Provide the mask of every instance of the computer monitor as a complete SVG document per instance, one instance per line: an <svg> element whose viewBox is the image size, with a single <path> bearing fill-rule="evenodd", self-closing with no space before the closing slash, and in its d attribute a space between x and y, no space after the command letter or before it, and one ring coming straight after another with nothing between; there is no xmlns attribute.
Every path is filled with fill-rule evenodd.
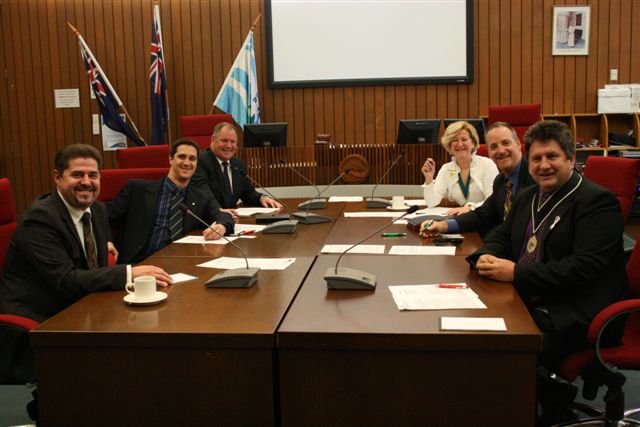
<svg viewBox="0 0 640 427"><path fill-rule="evenodd" d="M438 142L438 139L440 127L440 119L419 119L417 120L400 120L397 140L397 144L434 144Z"/></svg>
<svg viewBox="0 0 640 427"><path fill-rule="evenodd" d="M244 129L244 148L265 147L282 147L286 146L287 132L287 123L262 123L258 124L245 124Z"/></svg>
<svg viewBox="0 0 640 427"><path fill-rule="evenodd" d="M444 124L445 130L451 124L458 121L465 121L473 126L476 130L478 134L480 144L485 144L485 135L486 129L484 120L480 118L473 119L467 118L457 118L455 119L445 119Z"/></svg>

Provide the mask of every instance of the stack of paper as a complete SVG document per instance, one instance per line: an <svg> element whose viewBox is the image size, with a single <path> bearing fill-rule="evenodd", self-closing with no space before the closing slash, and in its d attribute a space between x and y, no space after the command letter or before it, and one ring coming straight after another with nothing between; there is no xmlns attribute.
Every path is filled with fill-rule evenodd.
<svg viewBox="0 0 640 427"><path fill-rule="evenodd" d="M446 285L452 287L442 287L438 284L428 284L424 285L414 285L388 286L399 310L437 310L460 309L483 309L488 307L481 301L476 293L464 284Z"/></svg>

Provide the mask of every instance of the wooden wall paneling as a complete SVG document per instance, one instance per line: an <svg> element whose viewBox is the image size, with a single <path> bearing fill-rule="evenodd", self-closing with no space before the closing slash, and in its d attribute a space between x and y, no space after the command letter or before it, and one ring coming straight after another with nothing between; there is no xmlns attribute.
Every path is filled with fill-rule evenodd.
<svg viewBox="0 0 640 427"><path fill-rule="evenodd" d="M477 8L476 20L478 46L476 50L475 61L477 65L478 73L474 75L474 80L478 86L478 105L480 114L485 116L488 112L488 105L490 105L488 78L491 73L491 56L490 41L489 12L490 4L486 1L481 2L474 2Z"/></svg>
<svg viewBox="0 0 640 427"><path fill-rule="evenodd" d="M366 121L365 112L365 90L364 86L354 87L354 121L353 125L355 137L354 143L359 144L366 144L366 132L365 125Z"/></svg>
<svg viewBox="0 0 640 427"><path fill-rule="evenodd" d="M427 90L426 85L422 84L416 86L416 114L415 114L417 118L425 118L427 115Z"/></svg>
<svg viewBox="0 0 640 427"><path fill-rule="evenodd" d="M65 145L71 143L83 143L82 120L82 114L81 109L72 108L68 109L64 112L66 116L70 117L70 126L65 131L67 141ZM72 2L67 2L65 9L66 19L70 22L80 22L84 25L82 7ZM69 67L69 75L68 84L62 88L73 88L78 87L77 83L81 74L81 70L76 67ZM71 38L67 37L65 40L67 44L68 54L71 59L75 53L77 59L79 55L77 48L74 51ZM76 11L76 6L79 6L79 12ZM67 35L69 35L69 31L67 28ZM75 43L77 46L77 39L76 37ZM112 80L115 78L110 76ZM104 64L100 64L104 67Z"/></svg>
<svg viewBox="0 0 640 427"><path fill-rule="evenodd" d="M500 62L499 101L500 105L508 105L514 103L518 103L512 100L511 81L511 64L515 54L511 41L511 26L513 25L510 6L511 2L506 2L502 1L499 5L499 27L500 41L499 48L501 52L509 52L507 54L500 55L499 64Z"/></svg>
<svg viewBox="0 0 640 427"><path fill-rule="evenodd" d="M609 11L609 21L618 23L609 26L609 35L607 68L610 69L618 69L618 81L620 81L620 54L621 22L620 9L621 9L620 0L611 0ZM609 74L607 70L605 81L607 84L609 81Z"/></svg>
<svg viewBox="0 0 640 427"><path fill-rule="evenodd" d="M344 92L344 88L340 87L335 87L337 88L333 88L334 104L335 113L334 116L334 127L333 131L334 137L334 142L338 144L345 144L345 115ZM299 142L300 146L304 143Z"/></svg>
<svg viewBox="0 0 640 427"><path fill-rule="evenodd" d="M610 36L609 38L610 32L609 14L610 2L608 5L600 4L598 11L598 16L599 34L597 44L597 77L593 91L596 99L597 97L597 89L603 87L609 80L609 70Z"/></svg>
<svg viewBox="0 0 640 427"><path fill-rule="evenodd" d="M384 108L385 118L385 125L386 131L384 137L383 144L392 143L397 134L397 130L398 122L396 118L395 109L395 96L396 91L394 86L384 86L385 102Z"/></svg>
<svg viewBox="0 0 640 427"><path fill-rule="evenodd" d="M587 58L587 69L585 93L586 97L586 112L592 111L596 111L597 105L597 86L597 64L598 60L597 56L598 48L598 39L600 32L598 19L599 15L599 2L595 2L590 5L591 24L590 22L590 37L589 54Z"/></svg>
<svg viewBox="0 0 640 427"><path fill-rule="evenodd" d="M629 52L630 48L632 31L631 19L634 2L628 1L624 1L620 3L619 18L618 17L619 25L617 28L618 34L620 40L618 60L619 80L621 82L629 82L630 70L630 57L624 53Z"/></svg>
<svg viewBox="0 0 640 427"><path fill-rule="evenodd" d="M407 96L406 98L407 89L406 85L395 86L395 92L393 96L394 100L394 123L398 123L402 119L413 119L416 118L407 113L406 108Z"/></svg>
<svg viewBox="0 0 640 427"><path fill-rule="evenodd" d="M183 45L187 36L182 18L182 11L181 2L169 2L171 21L171 55L173 67L172 68L174 95L175 93L173 104L176 117L189 114L186 109L185 92L185 82L184 78L185 72L184 54ZM224 31L222 35L224 38Z"/></svg>
<svg viewBox="0 0 640 427"><path fill-rule="evenodd" d="M137 107L136 119L141 123L137 125L145 128L147 137L150 144L151 134L151 111L150 102L143 102L144 99L150 99L151 88L150 86L149 71L151 63L150 55L151 31L153 16L153 5L146 1L142 2L131 2L132 16L132 26L135 30L133 34L134 46L136 78L136 97L131 104ZM167 67L166 56L164 53L164 30L162 12L162 7L160 7L160 17L163 40L163 49L165 68L165 76ZM169 124L170 131L166 138L175 138L176 134ZM140 38L136 34L141 34Z"/></svg>
<svg viewBox="0 0 640 427"><path fill-rule="evenodd" d="M192 18L194 25L198 28L198 32L199 48L194 50L195 57L199 57L200 64L199 77L202 83L201 90L197 91L199 95L196 101L195 108L190 114L204 114L208 113L214 98L217 94L214 89L215 71L215 63L213 59L217 50L214 47L214 34L213 27L212 10L218 6L212 2L198 2L195 6L194 15ZM169 65L166 72L170 72ZM169 93L171 97L171 91Z"/></svg>
<svg viewBox="0 0 640 427"><path fill-rule="evenodd" d="M489 105L500 105L500 81L501 77L500 73L501 69L500 62L501 55L496 54L501 51L500 38L500 2L496 0L489 0L489 6L488 22L489 26L487 30L489 33L489 48L487 53L489 56L489 75L484 78L488 84L489 98Z"/></svg>
<svg viewBox="0 0 640 427"><path fill-rule="evenodd" d="M293 102L294 118L293 123L294 145L304 145L305 136L304 121L304 95L302 89L293 89Z"/></svg>
<svg viewBox="0 0 640 427"><path fill-rule="evenodd" d="M532 47L533 41L532 15L533 11L533 2L529 1L525 1L520 4L521 17L519 39L520 37L520 51L521 53L520 60L513 65L516 70L520 68L521 83L520 102L524 104L532 103L532 82L534 73L531 66L533 57Z"/></svg>
<svg viewBox="0 0 640 427"><path fill-rule="evenodd" d="M640 20L640 4L633 2L632 13L631 11L632 18L631 22L636 23L636 25L632 24L630 42L631 42L630 49L625 54L629 52L636 52L635 55L629 53L630 59L630 76L626 82L640 82L640 56L636 53L640 51L640 25L637 25ZM640 144L640 139L637 135L638 141Z"/></svg>
<svg viewBox="0 0 640 427"><path fill-rule="evenodd" d="M364 139L364 143L369 144L374 144L376 139L376 128L375 99L375 89L371 86L365 86L363 92L363 113Z"/></svg>
<svg viewBox="0 0 640 427"><path fill-rule="evenodd" d="M207 101L206 108L199 114L207 114L209 111L219 91L228 71L224 66L223 59L224 57L223 38L227 36L221 30L221 8L219 2L211 2L211 14L210 21L206 23L211 31L212 45L210 50L206 54L209 58L212 68L212 91L206 95L209 97Z"/></svg>
<svg viewBox="0 0 640 427"><path fill-rule="evenodd" d="M205 87L206 73L204 58L202 54L205 34L210 35L210 31L206 30L202 26L200 18L204 11L200 8L209 7L209 3L192 2L189 12L190 14L189 18L190 26L188 32L192 41L191 46L190 53L192 60L191 65L189 68L193 79L189 92L193 94L191 102L187 102L187 111L205 111L205 99L210 96L202 89Z"/></svg>
<svg viewBox="0 0 640 427"><path fill-rule="evenodd" d="M323 133L328 133L332 134L333 139L335 142L335 116L334 99L334 95L333 88L322 88L322 92L324 109L323 114L324 118L324 122Z"/></svg>
<svg viewBox="0 0 640 427"><path fill-rule="evenodd" d="M324 118L325 110L324 102L323 89L321 88L311 88L312 94L312 109L314 124L312 131L311 139L307 143L315 141L317 133L325 133L325 122Z"/></svg>
<svg viewBox="0 0 640 427"><path fill-rule="evenodd" d="M509 38L510 42L511 60L509 65L511 78L510 87L508 88L511 104L522 104L522 68L524 68L522 64L522 45L520 41L522 33L522 15L521 2L517 1L511 2L510 23L510 33Z"/></svg>
<svg viewBox="0 0 640 427"><path fill-rule="evenodd" d="M119 15L118 20L121 26L122 44L122 54L117 57L125 64L117 64L116 68L120 70L122 74L118 75L119 92L126 101L123 100L124 105L143 138L150 145L150 123L146 116L142 116L138 107L138 100L146 98L148 93L147 85L148 79L148 66L144 67L141 62L144 52L149 52L149 44L142 48L142 39L150 36L143 37L143 30L139 27L133 28L133 12L134 2L113 3Z"/></svg>
<svg viewBox="0 0 640 427"><path fill-rule="evenodd" d="M440 118L446 116L448 111L447 92L447 85L442 84L437 86L436 91L436 109L435 116L430 118Z"/></svg>
<svg viewBox="0 0 640 427"><path fill-rule="evenodd" d="M553 0L544 0L543 5L541 25L543 37L542 42L542 50L543 54L539 76L542 80L542 107L543 111L549 111L553 112L554 93L553 89L553 71L557 57L551 56L551 48L553 27Z"/></svg>
<svg viewBox="0 0 640 427"><path fill-rule="evenodd" d="M542 104L543 97L542 90L542 69L544 61L544 49L543 45L544 41L544 35L542 30L544 9L542 1L538 0L532 7L531 19L532 35L530 69L531 67L531 103Z"/></svg>
<svg viewBox="0 0 640 427"><path fill-rule="evenodd" d="M374 100L375 122L375 144L383 144L386 138L385 133L386 122L385 101L385 88L382 86L374 86Z"/></svg>
<svg viewBox="0 0 640 427"><path fill-rule="evenodd" d="M13 157L13 153L14 139L11 134L15 128L11 125L13 108L14 104L13 99L14 88L12 67L7 59L10 56L11 44L10 40L4 40L5 33L0 38L0 70L2 70L2 75L0 75L0 177L11 177L15 176ZM0 2L0 26L5 29L9 27L8 13ZM14 203L16 198L15 183L15 178L11 181L14 197ZM8 31L7 38L12 35Z"/></svg>
<svg viewBox="0 0 640 427"><path fill-rule="evenodd" d="M460 117L459 113L460 109L458 107L458 95L459 91L458 89L458 85L454 84L446 84L446 96L447 106L445 114L436 118L442 118L449 117L453 116Z"/></svg>
<svg viewBox="0 0 640 427"><path fill-rule="evenodd" d="M437 89L436 85L429 85L426 89L426 116L423 118L433 118L437 117L438 106L437 105Z"/></svg>
<svg viewBox="0 0 640 427"><path fill-rule="evenodd" d="M302 89L304 114L304 132L303 141L302 145L306 145L315 142L315 122L314 118L315 114L314 109L314 101L313 97L314 91L312 88L306 88Z"/></svg>

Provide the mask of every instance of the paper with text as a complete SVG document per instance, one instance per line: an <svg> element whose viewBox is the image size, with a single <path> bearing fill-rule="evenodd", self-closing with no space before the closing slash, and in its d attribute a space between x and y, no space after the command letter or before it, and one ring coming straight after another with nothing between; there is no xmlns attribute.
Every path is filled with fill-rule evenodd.
<svg viewBox="0 0 640 427"><path fill-rule="evenodd" d="M403 285L389 286L389 289L399 310L437 310L460 309L487 309L486 305L483 303L475 292L469 288L440 288L438 284L427 284L423 285Z"/></svg>
<svg viewBox="0 0 640 427"><path fill-rule="evenodd" d="M389 255L444 255L451 256L455 255L456 246L413 246L395 245L390 248Z"/></svg>
<svg viewBox="0 0 640 427"><path fill-rule="evenodd" d="M332 196L327 200L330 202L360 202L364 200L362 196Z"/></svg>
<svg viewBox="0 0 640 427"><path fill-rule="evenodd" d="M252 267L256 267L262 270L283 270L287 268L295 262L296 258L248 258L249 266ZM221 257L216 259L197 265L199 267L225 269L246 268L245 258Z"/></svg>
<svg viewBox="0 0 640 427"><path fill-rule="evenodd" d="M224 245L228 243L226 240L221 238L216 240L205 240L204 236L200 235L187 235L182 238L175 241L174 243L198 244L209 244ZM226 238L231 241L237 239L237 237L230 236Z"/></svg>
<svg viewBox="0 0 640 427"><path fill-rule="evenodd" d="M385 250L385 245L357 245L347 253L373 254L384 254ZM320 252L325 253L342 253L353 245L341 244L325 244Z"/></svg>
<svg viewBox="0 0 640 427"><path fill-rule="evenodd" d="M177 273L170 275L172 279L174 284L175 284L196 279L197 278L196 276L192 276L184 273Z"/></svg>
<svg viewBox="0 0 640 427"><path fill-rule="evenodd" d="M441 317L441 330L459 330L482 331L505 331L507 330L505 322L503 318L488 318L466 317Z"/></svg>
<svg viewBox="0 0 640 427"><path fill-rule="evenodd" d="M238 216L243 217L249 217L256 214L267 214L275 212L279 210L278 208L253 207L240 207L236 209Z"/></svg>

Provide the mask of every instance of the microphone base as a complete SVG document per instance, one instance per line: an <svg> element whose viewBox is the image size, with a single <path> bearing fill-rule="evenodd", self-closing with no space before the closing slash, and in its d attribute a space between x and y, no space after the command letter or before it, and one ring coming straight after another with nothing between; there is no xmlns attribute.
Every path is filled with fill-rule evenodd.
<svg viewBox="0 0 640 427"><path fill-rule="evenodd" d="M296 230L296 226L298 222L297 220L284 220L286 221L281 221L273 223L265 227L262 231L263 234L293 234Z"/></svg>
<svg viewBox="0 0 640 427"><path fill-rule="evenodd" d="M336 274L336 267L330 267L326 272L324 276L328 289L341 290L375 290L376 284L376 276L372 274L356 269L338 267Z"/></svg>
<svg viewBox="0 0 640 427"><path fill-rule="evenodd" d="M296 218L300 223L305 224L309 224L330 223L332 220L332 218L324 215L314 214L313 213L298 211L300 212L295 212L291 215Z"/></svg>
<svg viewBox="0 0 640 427"><path fill-rule="evenodd" d="M259 268L252 267L254 268L241 268L226 270L215 275L204 284L208 288L250 288L257 281Z"/></svg>
<svg viewBox="0 0 640 427"><path fill-rule="evenodd" d="M391 201L385 199L377 198L371 198L367 200L367 207L370 208L385 208L389 206L391 206Z"/></svg>
<svg viewBox="0 0 640 427"><path fill-rule="evenodd" d="M305 210L311 210L324 209L326 205L326 199L313 199L301 203L298 205L298 209Z"/></svg>

